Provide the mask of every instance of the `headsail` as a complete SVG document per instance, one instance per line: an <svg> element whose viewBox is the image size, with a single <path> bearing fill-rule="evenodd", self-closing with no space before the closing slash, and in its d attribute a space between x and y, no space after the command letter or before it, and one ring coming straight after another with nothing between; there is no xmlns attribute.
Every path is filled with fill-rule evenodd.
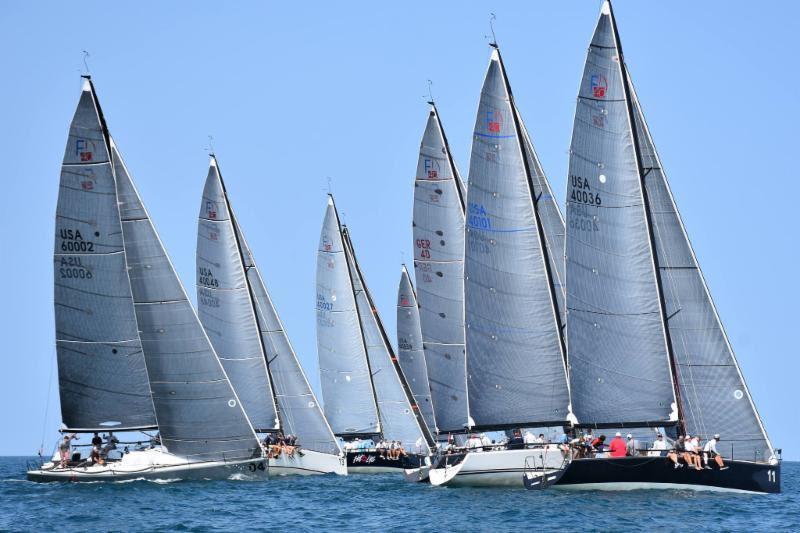
<svg viewBox="0 0 800 533"><path fill-rule="evenodd" d="M167 255L126 168L112 140L111 147L121 214L123 234L138 325L162 442L171 453L193 461L210 460L236 460L258 457L261 453L260 445L249 421Z"/></svg>
<svg viewBox="0 0 800 533"><path fill-rule="evenodd" d="M367 288L356 258L347 228L342 228L342 238L351 278L356 305L360 319L360 324L367 355L384 438L391 440L399 440L406 449L428 454L434 442L420 414L410 388L394 354L371 296Z"/></svg>
<svg viewBox="0 0 800 533"><path fill-rule="evenodd" d="M431 433L437 433L423 346L419 310L416 295L407 270L403 264L398 291L397 318L397 343L398 347L397 358L410 387L422 415Z"/></svg>
<svg viewBox="0 0 800 533"><path fill-rule="evenodd" d="M279 427L275 403L250 288L246 277L242 254L234 227L233 214L229 212L225 190L215 157L212 155L201 203L198 225L196 266L198 315L213 346L251 422L257 431L270 431Z"/></svg>
<svg viewBox="0 0 800 533"><path fill-rule="evenodd" d="M554 425L567 423L569 399L561 324L553 267L557 265L557 258L551 259L536 201L532 170L529 164L534 152L526 147L526 136L517 113L499 50L494 48L482 91L474 132L469 176L465 265L465 297L467 356L470 413L478 427L497 429L504 427ZM541 189L542 172L535 177Z"/></svg>
<svg viewBox="0 0 800 533"><path fill-rule="evenodd" d="M567 197L567 289L569 361L573 410L580 424L603 426L663 425L677 422L676 400L653 254L649 220L642 183L641 165L637 151L624 73L621 67L622 55L609 3L605 2L589 49L578 99L571 147Z"/></svg>
<svg viewBox="0 0 800 533"><path fill-rule="evenodd" d="M317 341L320 372L325 414L336 435L377 434L381 432L376 401L352 285L338 218L333 199L329 197L318 248L316 277L317 291L316 305L317 313Z"/></svg>
<svg viewBox="0 0 800 533"><path fill-rule="evenodd" d="M419 310L426 363L436 423L440 432L460 432L465 430L469 420L467 394L464 326L463 273L464 269L465 193L461 179L452 157L436 107L432 104L421 145L415 181L413 225L415 275L419 302Z"/></svg>
<svg viewBox="0 0 800 533"><path fill-rule="evenodd" d="M628 75L639 149L645 173L645 183L655 238L656 257L666 306L666 315L676 366L684 423L688 432L709 437L716 433L722 434L725 445L720 451L729 457L741 459L770 460L774 452L738 365L737 361L714 304L679 213L632 82Z"/></svg>
<svg viewBox="0 0 800 533"><path fill-rule="evenodd" d="M56 340L62 420L70 430L117 430L154 428L156 423L145 364L140 342L127 270L113 169L110 161L107 132L91 81L87 78L72 122L62 167L56 217L54 263Z"/></svg>

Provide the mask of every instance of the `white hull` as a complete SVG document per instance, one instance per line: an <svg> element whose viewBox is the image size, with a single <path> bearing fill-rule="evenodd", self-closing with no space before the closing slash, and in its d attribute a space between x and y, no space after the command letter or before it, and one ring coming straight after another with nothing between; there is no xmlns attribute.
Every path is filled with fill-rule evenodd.
<svg viewBox="0 0 800 533"><path fill-rule="evenodd" d="M524 488L523 475L527 458L529 465L545 466L546 469L559 470L563 464L563 454L557 445L548 445L540 448L513 450L475 451L467 453L465 458L460 462L451 466L432 468L429 474L431 484L435 486L445 485L454 486L474 486L515 487Z"/></svg>
<svg viewBox="0 0 800 533"><path fill-rule="evenodd" d="M61 468L54 462L44 464L40 469L27 471L27 478L32 481L43 482L61 481L68 482L118 481L142 479L172 481L183 480L261 479L267 479L269 474L266 460L262 458L230 462L218 461L191 462L158 449L133 451L123 456L122 460L108 463L104 465L95 465Z"/></svg>
<svg viewBox="0 0 800 533"><path fill-rule="evenodd" d="M411 482L423 482L428 481L429 477L430 469L431 469L430 465L426 465L419 468L409 469L404 469L404 476L406 481Z"/></svg>
<svg viewBox="0 0 800 533"><path fill-rule="evenodd" d="M293 475L316 475L332 473L339 475L347 475L347 467L345 461L344 456L340 456L307 450L303 450L301 457L297 452L292 458L283 453L280 457L269 459L269 465L270 477Z"/></svg>

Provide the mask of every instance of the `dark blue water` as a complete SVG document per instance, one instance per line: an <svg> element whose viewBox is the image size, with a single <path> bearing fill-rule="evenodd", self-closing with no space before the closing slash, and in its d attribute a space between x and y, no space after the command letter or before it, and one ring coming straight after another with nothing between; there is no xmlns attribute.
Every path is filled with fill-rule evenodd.
<svg viewBox="0 0 800 533"><path fill-rule="evenodd" d="M752 495L683 491L578 492L453 488L434 488L429 485L407 483L395 475L332 476L279 478L263 482L244 481L160 483L144 481L124 483L64 484L38 484L24 481L26 458L0 457L0 530L236 531L241 530L265 530L301 532L340 531L416 531L533 530L550 529L617 532L645 529L652 531L800 531L800 463L783 463L783 493L779 495Z"/></svg>

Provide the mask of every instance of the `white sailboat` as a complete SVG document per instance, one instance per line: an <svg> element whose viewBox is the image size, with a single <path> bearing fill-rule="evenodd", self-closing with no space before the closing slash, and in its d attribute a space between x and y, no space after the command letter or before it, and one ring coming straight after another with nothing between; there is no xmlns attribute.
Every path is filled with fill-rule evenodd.
<svg viewBox="0 0 800 533"><path fill-rule="evenodd" d="M90 78L86 76L71 127L62 167L56 221L54 264L56 335L63 427L63 433L159 431L157 442L139 447L95 463L65 444L63 462L58 451L51 461L29 471L26 476L33 481L96 481L148 478L170 479L227 478L233 475L268 476L268 467L255 433L187 297L117 149L110 136Z"/></svg>
<svg viewBox="0 0 800 533"><path fill-rule="evenodd" d="M270 453L270 475L347 473L343 453L307 380L276 311L232 207L216 157L212 154L199 214L197 249L197 273L198 313L207 333L243 403L244 408L259 433L282 432L286 437L295 436L300 448L291 453Z"/></svg>

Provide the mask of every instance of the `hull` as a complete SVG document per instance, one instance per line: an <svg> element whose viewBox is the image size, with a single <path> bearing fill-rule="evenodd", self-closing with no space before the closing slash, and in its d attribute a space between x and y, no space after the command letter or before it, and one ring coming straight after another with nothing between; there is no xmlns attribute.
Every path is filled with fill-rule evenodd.
<svg viewBox="0 0 800 533"><path fill-rule="evenodd" d="M418 468L404 469L403 473L406 481L414 483L419 482L426 482L429 480L430 470L431 469L430 465L424 465Z"/></svg>
<svg viewBox="0 0 800 533"><path fill-rule="evenodd" d="M425 464L425 457L416 455L410 455L396 459L390 459L383 457L376 451L371 450L369 451L348 451L346 455L347 465L347 470L349 474L397 473L402 473L406 470L418 469Z"/></svg>
<svg viewBox="0 0 800 533"><path fill-rule="evenodd" d="M283 453L279 458L269 458L269 467L270 477L296 475L318 475L332 473L339 475L347 475L347 467L344 457L308 450L303 450L301 457L297 452L292 458Z"/></svg>
<svg viewBox="0 0 800 533"><path fill-rule="evenodd" d="M190 462L185 459L158 450L132 451L119 461L110 462L105 465L73 466L61 468L55 463L45 463L41 468L29 470L26 475L28 480L38 482L76 482L121 481L142 479L172 481L183 480L265 479L269 476L267 461L262 458L231 462L218 461Z"/></svg>
<svg viewBox="0 0 800 533"><path fill-rule="evenodd" d="M774 465L741 461L726 461L727 470L711 469L696 470L686 467L676 469L665 457L625 457L613 459L609 458L579 459L573 460L554 488L562 489L608 490L661 489L701 490L758 493L779 493L781 489L780 472L780 462Z"/></svg>
<svg viewBox="0 0 800 533"><path fill-rule="evenodd" d="M473 452L444 456L440 460L430 471L431 485L499 487L523 487L523 476L526 466L526 460L530 464L544 465L547 470L557 470L563 467L564 456L555 444L528 449L512 450L497 450Z"/></svg>

